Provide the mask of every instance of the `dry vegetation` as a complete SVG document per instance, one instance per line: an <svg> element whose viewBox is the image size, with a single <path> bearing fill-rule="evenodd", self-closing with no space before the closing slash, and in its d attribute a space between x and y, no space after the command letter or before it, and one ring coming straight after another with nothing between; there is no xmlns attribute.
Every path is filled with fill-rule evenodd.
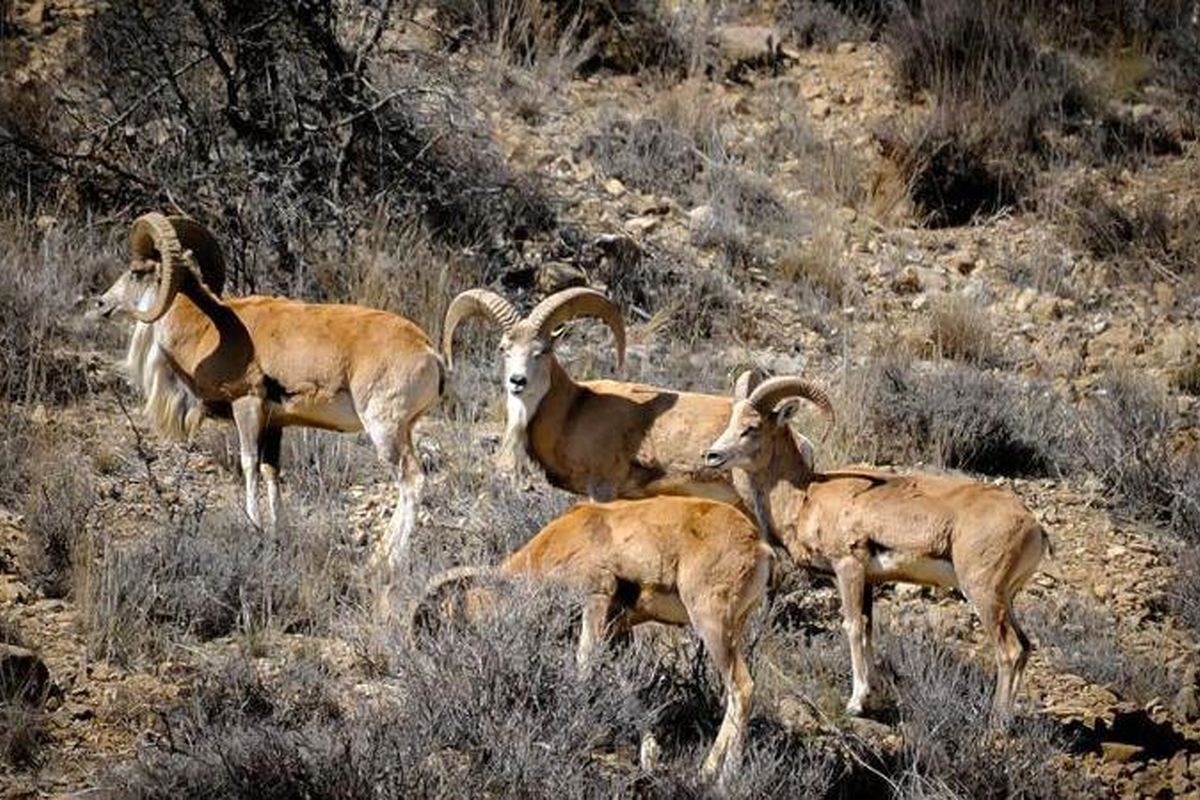
<svg viewBox="0 0 1200 800"><path fill-rule="evenodd" d="M289 429L283 459L285 525L275 536L253 529L239 511L236 444L219 423L189 446L158 442L136 414L140 399L119 375L123 326L83 327L76 304L115 277L128 221L149 207L181 208L210 224L226 246L232 291L376 305L411 317L436 336L448 297L477 284L502 290L523 308L565 281L605 286L631 324L630 379L720 392L744 365L815 375L835 389L838 427L807 426L823 466L861 460L964 472L1013 486L1046 523L1060 555L1020 607L1036 644L1029 697L1006 737L983 735L989 665L958 599L938 592L879 591L877 626L889 705L869 722L842 717L850 666L829 584L787 569L749 639L757 690L746 763L731 796L1058 797L1200 792L1199 714L1176 701L1200 636L1200 341L1195 131L1200 110L1200 38L1191 3L827 2L688 4L457 0L393 3L194 0L85 8L51 0L39 21L30 2L0 3L0 640L32 649L49 667L58 690L36 698L0 697L0 780L32 794L98 789L129 797L709 796L694 772L720 721L719 685L693 636L652 630L614 649L585 677L573 665L574 599L548 590L521 595L511 614L440 634L413 651L395 621L374 620L365 556L391 505L391 478L363 438ZM540 478L516 485L493 467L503 411L486 336L466 330L446 399L419 436L427 479L409 572L396 579L406 597L442 567L497 562L573 501ZM764 62L731 67L716 35L732 23L773 24L785 47ZM579 325L566 333L559 357L580 378L613 374L599 335ZM1113 715L1133 715L1180 747L1163 755L1142 738L1103 727ZM639 765L638 746L649 729L662 747L657 767ZM896 175L907 206L881 196L885 176ZM1113 741L1143 749L1127 763L1109 758Z"/></svg>

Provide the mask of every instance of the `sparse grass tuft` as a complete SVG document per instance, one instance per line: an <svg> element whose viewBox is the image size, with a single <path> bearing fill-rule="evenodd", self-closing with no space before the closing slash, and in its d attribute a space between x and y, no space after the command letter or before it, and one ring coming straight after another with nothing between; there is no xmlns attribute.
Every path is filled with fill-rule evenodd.
<svg viewBox="0 0 1200 800"><path fill-rule="evenodd" d="M997 366L1003 362L1003 356L995 334L988 310L969 298L957 293L936 296L930 304L929 327L934 352L937 356L967 363L978 367Z"/></svg>

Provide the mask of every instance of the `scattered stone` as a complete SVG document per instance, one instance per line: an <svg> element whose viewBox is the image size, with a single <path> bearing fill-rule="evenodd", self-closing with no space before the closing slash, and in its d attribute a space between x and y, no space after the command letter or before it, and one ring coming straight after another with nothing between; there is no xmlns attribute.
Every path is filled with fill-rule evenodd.
<svg viewBox="0 0 1200 800"><path fill-rule="evenodd" d="M690 228L694 230L701 229L711 224L714 212L711 206L707 205L700 205L686 212Z"/></svg>
<svg viewBox="0 0 1200 800"><path fill-rule="evenodd" d="M50 689L50 677L48 669L39 657L31 651L14 645L0 643L0 702L19 700L32 705L41 705Z"/></svg>
<svg viewBox="0 0 1200 800"><path fill-rule="evenodd" d="M626 188L624 184L618 179L614 177L608 179L604 182L603 187L606 193L613 197L619 197L625 194Z"/></svg>
<svg viewBox="0 0 1200 800"><path fill-rule="evenodd" d="M632 233L640 235L647 234L658 226L661 220L658 216L638 216L625 221L624 227Z"/></svg>
<svg viewBox="0 0 1200 800"><path fill-rule="evenodd" d="M1101 742L1102 759L1107 763L1124 764L1139 758L1144 752L1144 748L1139 746L1120 742Z"/></svg>
<svg viewBox="0 0 1200 800"><path fill-rule="evenodd" d="M826 100L819 98L810 102L809 107L810 116L816 119L825 119L831 114L831 106Z"/></svg>
<svg viewBox="0 0 1200 800"><path fill-rule="evenodd" d="M1014 305L1015 310L1019 313L1026 313L1030 308L1038 298L1038 291L1030 286L1021 291L1018 295Z"/></svg>

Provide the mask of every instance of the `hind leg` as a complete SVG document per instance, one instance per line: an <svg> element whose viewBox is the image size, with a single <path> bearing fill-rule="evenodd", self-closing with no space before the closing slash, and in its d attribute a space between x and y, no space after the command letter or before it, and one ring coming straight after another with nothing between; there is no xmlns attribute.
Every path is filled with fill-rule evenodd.
<svg viewBox="0 0 1200 800"><path fill-rule="evenodd" d="M258 501L260 443L265 426L266 418L265 405L261 398L253 396L246 396L233 401L231 408L239 438L241 464L245 485L245 509L247 516L256 527L262 527Z"/></svg>
<svg viewBox="0 0 1200 800"><path fill-rule="evenodd" d="M996 666L996 682L991 713L993 725L1004 725L1011 715L1015 692L1028 658L1028 640L1012 618L1007 598L994 589L974 589L964 586L964 592L974 605L982 627L993 643Z"/></svg>
<svg viewBox="0 0 1200 800"><path fill-rule="evenodd" d="M732 621L716 615L697 613L695 625L723 681L726 699L724 718L715 740L701 768L701 778L708 781L717 776L720 784L724 784L740 762L748 725L753 682L739 646Z"/></svg>
<svg viewBox="0 0 1200 800"><path fill-rule="evenodd" d="M415 421L407 421L398 426L382 421L372 421L366 422L365 426L380 459L395 466L397 470L397 500L391 519L384 534L379 540L371 561L381 568L396 569L403 562L416 521L417 505L424 480L423 472L413 446L411 432Z"/></svg>
<svg viewBox="0 0 1200 800"><path fill-rule="evenodd" d="M852 694L846 706L846 713L855 716L862 714L870 696L869 669L866 655L870 650L866 632L867 628L864 616L864 602L866 582L866 569L861 559L854 555L848 555L838 560L833 566L842 606L843 624L849 642L852 670Z"/></svg>
<svg viewBox="0 0 1200 800"><path fill-rule="evenodd" d="M276 531L281 521L280 500L280 490L278 477L281 454L282 429L278 427L267 427L263 433L261 447L261 459L260 472L266 487L268 514L267 526L269 530Z"/></svg>

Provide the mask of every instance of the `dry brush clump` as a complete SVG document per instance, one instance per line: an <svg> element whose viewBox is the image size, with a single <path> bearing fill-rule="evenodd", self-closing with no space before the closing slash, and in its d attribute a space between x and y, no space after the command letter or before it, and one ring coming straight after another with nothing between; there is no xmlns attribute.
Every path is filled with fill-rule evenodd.
<svg viewBox="0 0 1200 800"><path fill-rule="evenodd" d="M1156 698L1169 701L1179 687L1178 680L1163 663L1150 656L1131 652L1120 646L1121 627L1117 619L1105 609L1076 595L1069 595L1051 605L1047 600L1031 606L1027 615L1029 633L1059 666L1092 682L1108 686L1120 697L1143 706Z"/></svg>
<svg viewBox="0 0 1200 800"><path fill-rule="evenodd" d="M1114 109L1064 53L1043 46L1031 4L988 2L966 4L943 0L899 7L889 20L884 36L900 90L911 97L927 92L934 100L932 111L879 134L883 155L900 168L918 213L927 225L936 227L966 224L977 216L991 214L1023 202L1033 188L1039 167L1064 160L1137 162L1148 155L1181 152L1178 137L1152 116L1139 117ZM1076 9L1078 26L1090 27L1085 9Z"/></svg>
<svg viewBox="0 0 1200 800"><path fill-rule="evenodd" d="M984 731L992 689L979 666L964 660L941 640L922 630L891 633L885 626L880 647L890 672L903 744L897 778L896 794L905 797L1040 798L1077 797L1095 790L1088 778L1076 771L1064 771L1056 761L1073 746L1071 740L1045 718L1017 717L1005 736L990 736Z"/></svg>
<svg viewBox="0 0 1200 800"><path fill-rule="evenodd" d="M175 1L136 9L102 9L88 19L86 32L76 52L80 88L68 114L60 103L46 106L54 126L47 135L31 121L13 120L0 137L53 170L66 210L107 212L170 202L213 227L225 247L233 287L315 295L314 260L351 256L360 230L382 215L419 216L439 243L490 248L524 240L557 224L551 200L533 176L510 170L483 118L470 104L463 86L442 58L414 52L381 54L404 20L405 4L349 4L270 0L236 3Z"/></svg>
<svg viewBox="0 0 1200 800"><path fill-rule="evenodd" d="M929 306L929 335L935 356L963 362L982 368L1003 366L1005 358L994 329L988 310L972 299L957 293L936 296Z"/></svg>
<svg viewBox="0 0 1200 800"><path fill-rule="evenodd" d="M88 523L98 499L93 476L85 466L65 463L57 457L45 452L30 460L29 467L33 476L23 509L24 523L28 536L22 560L23 571L44 597L64 598L72 591L76 566L80 561L91 557Z"/></svg>
<svg viewBox="0 0 1200 800"><path fill-rule="evenodd" d="M41 228L0 203L0 401L60 403L70 402L89 392L89 379L81 361L66 350L78 339L74 323L75 303L80 296L100 288L112 250L110 241L95 229L66 226L53 217L43 216ZM100 343L109 339L101 334Z"/></svg>
<svg viewBox="0 0 1200 800"><path fill-rule="evenodd" d="M1081 417L1080 458L1082 465L1098 477L1111 494L1114 504L1128 513L1160 525L1192 544L1200 542L1200 450L1186 440L1175 437L1178 421L1167 405L1167 399L1162 390L1151 378L1128 372L1115 372L1106 375L1085 405Z"/></svg>
<svg viewBox="0 0 1200 800"><path fill-rule="evenodd" d="M470 44L487 43L512 62L531 66L570 53L570 72L591 73L601 69L632 73L650 70L679 75L691 68L695 47L684 12L668 12L656 3L639 0L628 0L599 4L570 0L437 0L432 5L447 44L452 48Z"/></svg>
<svg viewBox="0 0 1200 800"><path fill-rule="evenodd" d="M1071 471L1077 426L1069 407L1052 387L958 364L917 365L900 358L879 358L849 377L845 392L859 399L860 419L847 419L845 434L851 438L849 457L888 463L926 462L942 467L994 475L1021 476L1060 475Z"/></svg>
<svg viewBox="0 0 1200 800"><path fill-rule="evenodd" d="M705 795L693 776L705 742L719 719L706 702L696 706L691 676L670 673L679 662L663 656L672 645L633 642L600 658L584 676L575 665L571 606L568 592L512 587L504 612L473 624L443 627L436 636L422 638L419 651L396 651L385 680L370 692L356 693L327 666L298 662L273 677L252 665L234 663L199 683L190 701L166 714L166 735L150 740L133 763L110 773L108 785L130 796L252 796L366 797L450 796L597 797L632 794L655 796ZM729 787L733 796L754 796L772 786L797 793L832 785L842 770L836 756L805 740L770 730L752 745L741 775ZM643 731L667 732L662 720L673 714L692 723L690 738L661 742L663 764L652 773L637 769L637 753ZM699 693L716 692L707 677Z"/></svg>
<svg viewBox="0 0 1200 800"><path fill-rule="evenodd" d="M360 589L355 578L355 560L325 512L305 508L284 534L272 535L257 530L235 510L199 505L193 508L176 508L173 518L155 521L163 527L127 541L104 536L95 546L99 554L98 563L83 566L95 572L86 579L87 594L76 598L90 650L97 656L125 664L138 664L162 658L171 642L201 641L237 633L254 635L265 631L318 632L331 630L341 610L358 602Z"/></svg>
<svg viewBox="0 0 1200 800"><path fill-rule="evenodd" d="M1137 205L1128 206L1107 196L1094 185L1086 185L1068 195L1059 214L1064 221L1068 240L1094 257L1107 262L1120 280L1162 280L1194 287L1200 275L1196 266L1200 251L1200 226L1192 204L1173 213L1161 198L1150 198Z"/></svg>

